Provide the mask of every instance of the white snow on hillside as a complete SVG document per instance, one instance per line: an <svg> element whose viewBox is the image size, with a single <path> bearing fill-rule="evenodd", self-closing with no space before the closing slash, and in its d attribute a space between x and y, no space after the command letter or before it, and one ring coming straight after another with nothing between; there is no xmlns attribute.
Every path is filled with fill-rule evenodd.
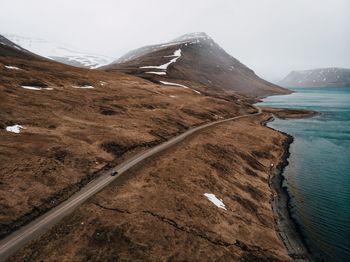
<svg viewBox="0 0 350 262"><path fill-rule="evenodd" d="M161 81L159 82L165 85L176 86L182 87L188 89L189 87L176 83L169 82L163 81Z"/></svg>
<svg viewBox="0 0 350 262"><path fill-rule="evenodd" d="M85 85L83 86L72 86L73 88L82 89L94 89L94 87L90 85Z"/></svg>
<svg viewBox="0 0 350 262"><path fill-rule="evenodd" d="M162 75L166 75L166 72L160 72L150 71L145 73L150 74Z"/></svg>
<svg viewBox="0 0 350 262"><path fill-rule="evenodd" d="M13 66L9 66L5 65L5 68L13 70L22 70L20 68Z"/></svg>
<svg viewBox="0 0 350 262"><path fill-rule="evenodd" d="M211 39L206 33L202 32L196 32L192 33L189 33L179 37L173 40L174 42L176 41L180 42L184 41L193 40L193 39L197 40L201 39L206 40Z"/></svg>
<svg viewBox="0 0 350 262"><path fill-rule="evenodd" d="M181 49L177 49L179 50L174 51L174 53L173 55L165 56L163 57L175 57L172 59L167 63L163 64L159 66L144 66L140 67L141 69L146 68L157 69L164 70L166 71L169 65L176 62L181 56Z"/></svg>
<svg viewBox="0 0 350 262"><path fill-rule="evenodd" d="M214 194L209 193L205 193L204 196L206 196L209 201L210 201L219 208L226 210L227 210L225 204L224 204L222 199L218 199Z"/></svg>
<svg viewBox="0 0 350 262"><path fill-rule="evenodd" d="M186 46L201 43L201 40L205 41L206 40L212 40L209 36L202 32L195 32L197 33L192 33L184 35L178 38L174 39L169 42L163 43L162 44L150 45L146 46L130 51L113 62L114 63L124 63L143 56L144 55L164 49L170 46L177 45L182 45ZM210 43L210 45L215 45L212 43Z"/></svg>
<svg viewBox="0 0 350 262"><path fill-rule="evenodd" d="M158 81L161 83L165 85L174 86L176 86L181 87L186 89L190 89L194 92L198 94L202 94L198 91L193 89L181 84L171 82L163 81Z"/></svg>
<svg viewBox="0 0 350 262"><path fill-rule="evenodd" d="M47 41L42 39L36 38L26 37L14 35L3 35L7 38L16 44L34 53L44 57L58 61L63 63L81 67L94 68L110 63L113 59L104 55L94 54L62 43Z"/></svg>
<svg viewBox="0 0 350 262"><path fill-rule="evenodd" d="M31 86L21 86L22 88L30 90L53 90L53 88L46 88Z"/></svg>
<svg viewBox="0 0 350 262"><path fill-rule="evenodd" d="M17 125L9 126L6 127L6 131L14 133L20 133L20 129L24 129L24 127L20 125L16 124Z"/></svg>

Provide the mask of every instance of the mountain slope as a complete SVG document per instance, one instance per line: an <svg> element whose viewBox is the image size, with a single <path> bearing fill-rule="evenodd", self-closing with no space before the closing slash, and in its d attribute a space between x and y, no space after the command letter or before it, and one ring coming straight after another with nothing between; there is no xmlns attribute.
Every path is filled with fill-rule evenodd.
<svg viewBox="0 0 350 262"><path fill-rule="evenodd" d="M0 53L0 177L2 185L0 192L0 204L3 212L0 212L0 238L31 220L61 202L102 173L104 169L121 162L123 158L160 143L194 126L207 122L256 111L253 107L243 101L227 100L202 95L181 87L165 87L137 77L120 73L111 73L74 67L43 58L30 53L1 36Z"/></svg>
<svg viewBox="0 0 350 262"><path fill-rule="evenodd" d="M18 45L11 41L5 37L4 36L0 35L0 56L5 56L23 58L30 58L35 59L33 58L38 58L40 57L36 55Z"/></svg>
<svg viewBox="0 0 350 262"><path fill-rule="evenodd" d="M271 162L278 168L288 137L260 124L272 116L267 112L256 117L241 119L204 132L154 159L149 160L127 173L64 219L45 234L17 252L9 261L79 261L136 260L149 261L160 260L191 261L196 260L253 261L290 261L287 250L275 230L274 217L271 207L271 189L268 182L271 171ZM64 201L91 181L125 160L190 128L215 120L256 112L255 108L234 94L226 97L202 95L181 86L164 86L131 75L72 67L35 55L1 37L0 52L0 181L0 238L16 230ZM183 53L172 51L163 64L173 62L158 69L147 69L166 73L181 60ZM208 193L215 195L224 202L228 210L218 209L208 197Z"/></svg>
<svg viewBox="0 0 350 262"><path fill-rule="evenodd" d="M282 94L290 93L290 91L268 82L260 78L250 69L228 54L208 36L204 33L192 33L180 37L168 43L143 47L132 51L123 56L111 64L100 68L107 71L121 71L146 78L156 82L171 80L189 81L204 86L205 91L237 92L246 96L255 97L262 97L267 95Z"/></svg>
<svg viewBox="0 0 350 262"><path fill-rule="evenodd" d="M287 75L284 79L279 82L280 85L287 87L350 87L350 69L341 68L337 68L333 67L334 68L323 68L310 70L298 71L293 71Z"/></svg>
<svg viewBox="0 0 350 262"><path fill-rule="evenodd" d="M113 60L106 56L101 55L97 54L93 54L88 52L77 51L76 48L69 46L65 44L47 41L42 39L26 37L14 35L3 35L18 45L23 47L32 52L44 57L55 60L62 63L78 67L87 68L95 68L109 63Z"/></svg>

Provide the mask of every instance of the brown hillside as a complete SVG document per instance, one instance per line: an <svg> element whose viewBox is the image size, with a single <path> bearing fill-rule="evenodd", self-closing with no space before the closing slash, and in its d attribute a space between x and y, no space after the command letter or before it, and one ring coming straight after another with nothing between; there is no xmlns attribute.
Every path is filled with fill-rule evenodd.
<svg viewBox="0 0 350 262"><path fill-rule="evenodd" d="M268 95L287 94L292 92L288 90L268 82L258 77L253 71L226 52L208 36L202 33L193 35L184 36L171 42L163 44L145 47L132 51L119 59L114 63L100 68L107 71L121 71L130 74L136 75L156 82L161 80L171 82L175 80L190 81L205 86L207 91L224 92L234 92L251 97L263 97ZM177 50L181 50L181 55L176 62L170 64L166 70L166 74L160 75L148 73L151 72L164 72L164 70L153 68L142 68L145 67L163 65L171 60L173 55Z"/></svg>

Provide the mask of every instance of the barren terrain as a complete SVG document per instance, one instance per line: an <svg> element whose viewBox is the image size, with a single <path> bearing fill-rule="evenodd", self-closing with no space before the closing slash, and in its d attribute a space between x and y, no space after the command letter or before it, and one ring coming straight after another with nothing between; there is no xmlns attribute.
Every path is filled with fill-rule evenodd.
<svg viewBox="0 0 350 262"><path fill-rule="evenodd" d="M124 174L41 237L22 249L9 260L16 261L155 261L194 261L289 261L288 252L276 231L274 214L271 206L272 192L269 186L269 177L284 160L288 137L261 124L272 118L272 113L285 117L289 114L301 116L306 112L292 112L265 108L264 114L247 119L241 119L210 128L188 138L176 146L146 161ZM46 212L71 196L105 171L139 152L163 142L194 126L213 121L256 112L255 108L249 103L255 97L246 97L233 91L216 93L207 86L184 78L176 82L185 86L160 85L155 78L148 80L113 70L109 72L76 68L51 61L0 44L0 180L0 234L2 238ZM223 209L215 205L203 194L212 194L223 202ZM14 126L19 128L19 133L11 132Z"/></svg>
<svg viewBox="0 0 350 262"><path fill-rule="evenodd" d="M68 197L96 176L100 170L120 162L122 158L144 148L157 144L185 130L189 127L205 122L237 115L256 110L242 101L226 100L198 94L189 89L179 87L161 86L142 79L118 73L107 73L95 70L79 69L47 61L30 61L13 58L0 58L0 93L1 97L0 112L0 125L1 149L0 154L1 172L0 197L1 211L0 215L1 235L5 235ZM24 127L19 134L8 132L4 128L20 123ZM41 90L22 89L21 85L41 87ZM20 70L8 69L4 65L16 66ZM94 89L73 88L87 86L94 86Z"/></svg>
<svg viewBox="0 0 350 262"><path fill-rule="evenodd" d="M287 252L275 230L274 218L271 206L271 192L268 182L272 164L277 165L284 151L283 146L287 138L283 135L259 124L269 118L269 113L254 119L245 119L223 124L186 140L177 146L148 161L124 175L117 181L91 199L49 232L13 257L13 261L25 258L32 261L61 261L80 260L103 261L107 260L160 261L170 260L179 261L187 260L198 261L290 261ZM211 193L223 201L227 210L218 208L205 197L203 193Z"/></svg>

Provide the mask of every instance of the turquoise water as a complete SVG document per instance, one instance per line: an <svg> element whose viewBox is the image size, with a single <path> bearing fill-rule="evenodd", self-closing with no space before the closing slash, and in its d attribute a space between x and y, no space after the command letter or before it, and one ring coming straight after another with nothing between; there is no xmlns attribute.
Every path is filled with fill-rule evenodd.
<svg viewBox="0 0 350 262"><path fill-rule="evenodd" d="M301 230L309 247L318 260L333 261L350 261L350 88L293 88L295 93L285 96L274 96L266 98L260 105L266 105L276 107L309 109L319 111L321 115L310 119L288 120L277 120L269 124L270 127L283 131L294 136L295 140L290 148L291 154L288 165L283 174L285 178L284 184L287 188L291 198L291 211Z"/></svg>

